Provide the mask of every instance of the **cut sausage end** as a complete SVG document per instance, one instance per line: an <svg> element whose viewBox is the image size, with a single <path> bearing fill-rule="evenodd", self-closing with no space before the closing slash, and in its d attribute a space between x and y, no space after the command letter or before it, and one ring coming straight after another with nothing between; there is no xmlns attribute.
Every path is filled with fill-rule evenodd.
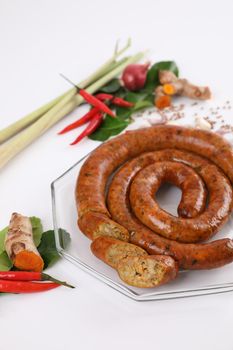
<svg viewBox="0 0 233 350"><path fill-rule="evenodd" d="M113 238L109 237L99 237L93 241L91 245L91 249L94 255L105 262L113 268L117 268L118 264L122 261L130 256L146 256L149 254L145 250L133 244L117 240Z"/></svg>
<svg viewBox="0 0 233 350"><path fill-rule="evenodd" d="M153 288L168 282L173 279L177 276L178 270L176 262L171 257L159 256L143 256L137 257L129 257L123 261L118 264L117 270L120 278L126 283L136 287L143 288Z"/></svg>
<svg viewBox="0 0 233 350"><path fill-rule="evenodd" d="M93 240L100 236L104 236L111 237L121 240L125 241L129 241L129 232L122 226L118 224L110 219L104 214L93 212L88 212L82 216L78 221L78 225L81 231L87 235L91 240Z"/></svg>

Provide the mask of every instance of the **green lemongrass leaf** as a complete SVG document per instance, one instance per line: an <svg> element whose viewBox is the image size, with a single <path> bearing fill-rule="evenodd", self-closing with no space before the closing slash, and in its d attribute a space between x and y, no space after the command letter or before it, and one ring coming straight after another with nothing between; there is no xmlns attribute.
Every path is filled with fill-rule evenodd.
<svg viewBox="0 0 233 350"><path fill-rule="evenodd" d="M119 119L126 122L130 121L130 118L133 112L133 108L129 108L117 107L116 110L116 114L118 118Z"/></svg>
<svg viewBox="0 0 233 350"><path fill-rule="evenodd" d="M138 93L129 92L125 97L126 100L134 103L134 105L131 109L133 113L136 111L137 111L144 108L153 106L153 95L146 92L136 92Z"/></svg>
<svg viewBox="0 0 233 350"><path fill-rule="evenodd" d="M130 119L132 114L140 110L154 106L153 105L153 98L152 94L149 94L145 92L137 92L139 93L127 92L129 93L125 94L124 99L130 102L134 102L134 106L130 108L118 107L116 109L116 113L119 119L127 121L131 120Z"/></svg>
<svg viewBox="0 0 233 350"><path fill-rule="evenodd" d="M8 271L13 267L13 263L12 262L9 258L6 252L7 251L3 251L0 255L0 271Z"/></svg>
<svg viewBox="0 0 233 350"><path fill-rule="evenodd" d="M8 230L8 226L6 227L0 231L0 254L5 251L5 238Z"/></svg>
<svg viewBox="0 0 233 350"><path fill-rule="evenodd" d="M144 87L144 90L147 91L153 91L159 84L159 70L167 70L171 71L177 76L179 75L179 71L177 66L175 62L173 61L163 61L155 63L149 70L148 69L146 83Z"/></svg>
<svg viewBox="0 0 233 350"><path fill-rule="evenodd" d="M143 101L139 101L136 103L135 104L133 108L127 108L129 109L119 107L116 109L116 113L118 117L118 119L128 122L130 121L132 115L140 110L147 108L149 108L153 106L153 104L151 101L147 100Z"/></svg>
<svg viewBox="0 0 233 350"><path fill-rule="evenodd" d="M40 245L38 246L38 250L44 262L44 268L46 268L49 266L53 265L60 257L60 256L56 248L55 237L53 229L48 231L44 232L42 236ZM67 247L70 242L70 237L69 233L62 229L59 229L59 233L60 239L61 244L64 249Z"/></svg>
<svg viewBox="0 0 233 350"><path fill-rule="evenodd" d="M119 79L114 79L112 80L107 84L99 90L101 92L108 93L112 94L110 93L116 93L119 89L120 91L121 85Z"/></svg>
<svg viewBox="0 0 233 350"><path fill-rule="evenodd" d="M37 247L40 243L43 231L42 223L41 222L40 218L33 216L34 217L30 217L31 225L32 225L33 237L34 242L36 246Z"/></svg>
<svg viewBox="0 0 233 350"><path fill-rule="evenodd" d="M129 92L125 95L124 99L128 101L133 103L137 103L139 101L146 100L148 98L148 94L147 92L143 92L139 91L141 92Z"/></svg>
<svg viewBox="0 0 233 350"><path fill-rule="evenodd" d="M141 100L143 101L139 101L135 104L134 109L133 113L134 112L139 111L139 110L151 107L153 106L153 102L149 100Z"/></svg>
<svg viewBox="0 0 233 350"><path fill-rule="evenodd" d="M120 97L124 99L127 94L128 94L128 90L126 90L122 85L121 87L114 95L118 97Z"/></svg>
<svg viewBox="0 0 233 350"><path fill-rule="evenodd" d="M104 141L108 139L110 137L118 134L122 131L127 127L129 123L117 117L115 118L109 117L111 116L106 116L106 117L101 125L94 133L89 136L92 140Z"/></svg>

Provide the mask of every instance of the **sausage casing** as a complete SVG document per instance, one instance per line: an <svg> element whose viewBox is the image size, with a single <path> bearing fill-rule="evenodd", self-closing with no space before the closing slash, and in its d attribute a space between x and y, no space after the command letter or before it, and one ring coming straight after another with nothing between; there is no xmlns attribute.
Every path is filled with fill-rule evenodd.
<svg viewBox="0 0 233 350"><path fill-rule="evenodd" d="M173 256L178 262L181 267L189 269L201 269L217 267L233 261L233 245L230 239L221 240L205 244L184 244L163 238L143 225L128 211L131 216L126 215L125 208L128 208L128 198L124 197L133 177L142 167L143 159L138 156L145 152L158 151L155 153L164 152L161 156L161 161L180 161L185 164L192 163L192 167L203 177L201 160L207 160L218 166L221 171L233 182L233 152L229 143L220 136L208 131L180 127L171 126L157 126L125 133L103 144L94 151L86 161L81 170L77 181L76 192L76 200L79 216L79 221L85 221L81 228L85 234L89 229L88 237L92 237L89 228L91 217L97 213L103 215L105 221L109 220L116 221L118 229L122 231L125 238L125 228L130 232L130 241L143 247L151 254L165 254ZM109 199L108 209L105 202L105 190L110 175L126 162L135 157L141 158L136 161L135 168L128 173L129 167L125 174L126 178L124 184L121 177L121 186L113 191L121 195L122 201L114 210ZM147 163L148 165L154 162L153 156ZM89 220L84 220L85 215L89 215ZM119 210L124 201L123 211ZM193 155L199 159L193 161ZM159 155L156 161L160 160Z"/></svg>

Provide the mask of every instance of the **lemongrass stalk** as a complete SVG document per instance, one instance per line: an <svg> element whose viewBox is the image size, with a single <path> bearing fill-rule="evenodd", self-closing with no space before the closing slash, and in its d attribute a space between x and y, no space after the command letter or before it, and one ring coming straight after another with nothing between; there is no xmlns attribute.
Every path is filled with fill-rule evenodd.
<svg viewBox="0 0 233 350"><path fill-rule="evenodd" d="M73 89L71 89L34 111L12 124L0 131L0 144L1 144L16 134L20 131L40 118L43 114L47 112L60 101L65 97L70 94ZM126 51L130 47L131 43L130 38L124 47L120 50L118 50L118 46L116 46L113 56L109 59L102 65L91 75L89 77L78 84L81 88L85 88L96 81L102 76L108 73L117 66L121 64L121 62L125 60L124 58L118 62L115 60Z"/></svg>
<svg viewBox="0 0 233 350"><path fill-rule="evenodd" d="M83 102L83 98L79 95L78 95L76 90L74 87L67 95L39 119L24 130L11 139L0 146L0 169L7 163L15 156L26 147L62 118L69 113ZM111 80L122 72L127 65L134 63L142 59L145 53L141 52L137 54L127 59L127 60L100 79L86 89L90 93L94 93Z"/></svg>
<svg viewBox="0 0 233 350"><path fill-rule="evenodd" d="M34 122L38 119L45 113L47 112L67 95L69 96L71 91L75 91L75 89L70 89L70 90L44 105L35 111L31 113L20 119L19 120L0 131L0 144L1 144L13 136L26 127ZM98 69L98 71L80 83L79 84L80 87L84 88L90 84L98 79L98 77L101 77L101 69ZM111 71L111 68L115 68L117 65L121 63L121 61L119 62L112 63L112 67L110 66L111 67L104 66L104 68L102 71L103 75Z"/></svg>
<svg viewBox="0 0 233 350"><path fill-rule="evenodd" d="M44 105L35 111L16 121L0 131L0 144L2 143L14 135L33 122L46 112L60 100L60 96Z"/></svg>

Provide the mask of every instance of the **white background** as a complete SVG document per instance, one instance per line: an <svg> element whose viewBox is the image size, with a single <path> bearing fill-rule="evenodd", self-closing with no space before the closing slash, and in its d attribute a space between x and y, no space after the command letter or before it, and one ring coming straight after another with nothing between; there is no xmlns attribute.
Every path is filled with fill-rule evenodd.
<svg viewBox="0 0 233 350"><path fill-rule="evenodd" d="M130 35L133 40L133 51L149 49L154 60L175 59L180 67L182 75L202 84L208 83L212 88L216 98L232 98L232 71L233 53L232 44L233 22L233 2L229 0L215 1L185 1L120 0L116 1L58 0L0 0L0 128L4 127L70 87L57 75L60 71L78 81L83 79L111 55L116 39L121 38L123 42ZM145 348L190 350L195 349L232 350L233 293L176 300L140 303L131 300L106 286L67 262L62 260L48 272L78 286L75 290L60 288L51 292L32 295L7 295L0 298L0 349L36 350L47 349L65 350L76 349L140 349ZM57 137L55 133L84 112L80 110L56 125L2 170L0 180L0 226L5 227L13 211L41 217L46 229L52 227L50 192L50 183L77 160L98 144L87 140L75 148L67 145L76 135L77 131L64 137Z"/></svg>

